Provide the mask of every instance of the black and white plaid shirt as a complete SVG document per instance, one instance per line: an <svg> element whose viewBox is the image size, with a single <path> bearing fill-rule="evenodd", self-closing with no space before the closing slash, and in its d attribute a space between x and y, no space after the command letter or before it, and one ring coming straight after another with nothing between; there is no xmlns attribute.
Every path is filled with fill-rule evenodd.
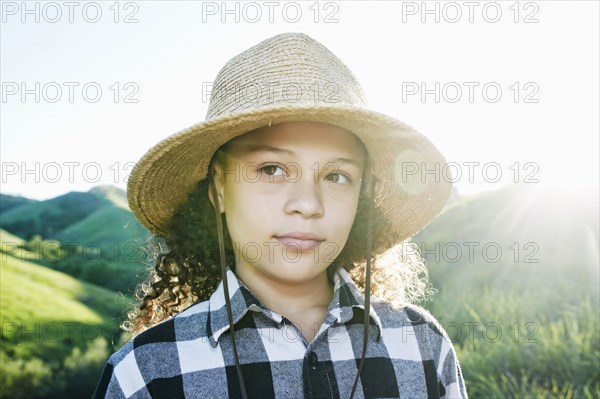
<svg viewBox="0 0 600 399"><path fill-rule="evenodd" d="M342 268L334 276L334 294L325 319L313 341L309 343L295 326L284 317L264 307L236 277L232 271L228 270L229 289L236 330L235 336L247 391L250 398L349 398L362 352L364 298L346 271ZM222 283L208 300L194 305L177 315L136 336L110 357L99 382L94 398L236 398L241 396L236 372ZM431 315L419 307L411 306L399 310L373 297L368 349L364 366L355 397L382 398L467 398L466 390L454 349L446 333Z"/></svg>

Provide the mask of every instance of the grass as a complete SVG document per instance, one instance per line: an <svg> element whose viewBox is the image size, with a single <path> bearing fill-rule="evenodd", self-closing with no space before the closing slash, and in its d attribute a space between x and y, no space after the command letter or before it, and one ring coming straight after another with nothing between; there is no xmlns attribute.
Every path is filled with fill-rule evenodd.
<svg viewBox="0 0 600 399"><path fill-rule="evenodd" d="M24 261L3 253L1 265L0 311L2 324L3 351L11 356L25 359L36 357L46 361L62 359L70 354L74 346L83 348L101 337L111 341L123 308L123 299L113 292L93 285L84 283L62 273Z"/></svg>
<svg viewBox="0 0 600 399"><path fill-rule="evenodd" d="M470 280L464 284L462 290L455 286L441 286L435 301L424 304L438 319L454 342L469 394L476 398L596 398L600 397L600 329L598 296L588 290L560 289L558 282L546 279L547 290L508 289L485 285L484 281Z"/></svg>
<svg viewBox="0 0 600 399"><path fill-rule="evenodd" d="M3 243L8 243L16 245L23 244L24 240L2 229L0 229L0 242Z"/></svg>
<svg viewBox="0 0 600 399"><path fill-rule="evenodd" d="M424 247L431 250L437 242L442 249L449 244L462 248L463 255L456 263L454 252L444 255L443 250L425 254L432 284L439 290L433 302L423 303L446 329L455 346L470 397L480 398L600 398L600 312L597 196L557 200L551 193L512 189L508 191L464 199L454 204L414 242L428 244ZM502 256L492 262L479 250L489 242L503 249ZM476 242L479 246L471 259L467 254L466 242Z"/></svg>
<svg viewBox="0 0 600 399"><path fill-rule="evenodd" d="M92 394L107 358L124 340L117 328L122 315L125 298L113 291L83 282L65 274L27 261L36 258L37 254L13 247L23 240L0 229L2 247L0 267L0 318L2 329L0 337L2 344L0 352L0 398L15 398L19 397L36 398L89 398Z"/></svg>

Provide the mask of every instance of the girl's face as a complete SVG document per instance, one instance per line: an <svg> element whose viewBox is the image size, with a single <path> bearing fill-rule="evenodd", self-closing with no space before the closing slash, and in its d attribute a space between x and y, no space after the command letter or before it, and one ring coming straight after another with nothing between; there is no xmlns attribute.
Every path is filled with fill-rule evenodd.
<svg viewBox="0 0 600 399"><path fill-rule="evenodd" d="M294 284L311 280L322 274L341 251L346 242L356 214L365 157L364 146L354 135L339 127L315 122L286 122L257 130L235 138L226 145L226 170L216 167L216 184L222 212L226 214L227 226L233 243L238 274L251 275L278 282Z"/></svg>

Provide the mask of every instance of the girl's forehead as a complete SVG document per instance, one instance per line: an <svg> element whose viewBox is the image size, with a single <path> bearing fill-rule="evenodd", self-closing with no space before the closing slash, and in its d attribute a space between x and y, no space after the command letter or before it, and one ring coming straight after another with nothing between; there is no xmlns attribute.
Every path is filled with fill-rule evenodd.
<svg viewBox="0 0 600 399"><path fill-rule="evenodd" d="M286 122L270 126L266 126L241 135L231 140L224 146L226 151L231 153L256 152L272 150L276 152L280 149L292 156L291 152L337 153L352 157L361 162L365 157L366 151L361 141L352 133L338 126L317 122L297 121L299 122Z"/></svg>

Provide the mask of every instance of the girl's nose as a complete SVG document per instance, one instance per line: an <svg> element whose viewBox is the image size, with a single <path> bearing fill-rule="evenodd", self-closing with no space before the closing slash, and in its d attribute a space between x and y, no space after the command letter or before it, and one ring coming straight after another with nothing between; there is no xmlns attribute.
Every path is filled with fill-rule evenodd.
<svg viewBox="0 0 600 399"><path fill-rule="evenodd" d="M321 185L309 176L305 176L294 182L289 182L288 197L285 204L284 209L287 214L301 214L304 218L317 217L322 217L324 212L322 193L321 189Z"/></svg>

